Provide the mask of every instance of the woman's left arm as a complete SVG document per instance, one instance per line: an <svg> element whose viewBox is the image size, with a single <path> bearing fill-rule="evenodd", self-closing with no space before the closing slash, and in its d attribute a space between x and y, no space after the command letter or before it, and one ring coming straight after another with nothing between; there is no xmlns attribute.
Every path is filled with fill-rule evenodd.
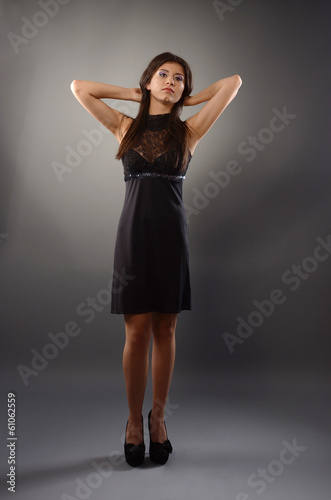
<svg viewBox="0 0 331 500"><path fill-rule="evenodd" d="M200 139L205 135L232 100L233 100L242 84L242 81L239 75L235 75L220 80L211 85L197 94L186 98L184 102L184 106L196 105L208 101L199 112L187 119L186 122L192 130L192 135L190 139L190 150L192 153Z"/></svg>

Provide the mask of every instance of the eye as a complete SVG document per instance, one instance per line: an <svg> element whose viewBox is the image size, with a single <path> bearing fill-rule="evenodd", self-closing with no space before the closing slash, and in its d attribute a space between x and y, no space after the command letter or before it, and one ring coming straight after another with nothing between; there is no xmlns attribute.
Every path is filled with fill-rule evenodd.
<svg viewBox="0 0 331 500"><path fill-rule="evenodd" d="M177 81L183 82L181 81L183 81L183 77L182 76L178 76L176 77Z"/></svg>
<svg viewBox="0 0 331 500"><path fill-rule="evenodd" d="M159 74L159 76L166 76L168 75L164 72L160 71Z"/></svg>

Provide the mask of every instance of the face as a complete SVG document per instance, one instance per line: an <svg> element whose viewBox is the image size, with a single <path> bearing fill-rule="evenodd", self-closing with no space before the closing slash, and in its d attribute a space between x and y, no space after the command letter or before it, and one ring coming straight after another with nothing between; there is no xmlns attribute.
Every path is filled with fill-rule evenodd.
<svg viewBox="0 0 331 500"><path fill-rule="evenodd" d="M166 103L173 104L179 101L185 88L184 78L185 80L184 69L180 64L173 62L166 62L156 71L151 79L150 83L146 84L146 88L151 91L151 97L161 102Z"/></svg>

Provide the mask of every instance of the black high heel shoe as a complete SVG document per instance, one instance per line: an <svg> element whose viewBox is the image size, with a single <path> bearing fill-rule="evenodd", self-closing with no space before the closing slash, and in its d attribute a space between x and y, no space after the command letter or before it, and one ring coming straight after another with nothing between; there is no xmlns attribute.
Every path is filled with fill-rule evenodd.
<svg viewBox="0 0 331 500"><path fill-rule="evenodd" d="M132 443L126 443L126 434L128 423L128 421L126 425L125 437L124 450L125 454L125 458L128 464L133 467L136 467L142 464L144 460L145 454L144 431L143 420L143 416L142 415L142 423L143 441L137 445L135 445Z"/></svg>
<svg viewBox="0 0 331 500"><path fill-rule="evenodd" d="M149 454L152 461L158 464L163 465L167 462L170 453L172 453L173 449L169 439L167 439L162 443L157 442L153 442L151 438L151 433L150 424L152 409L148 415L148 424L150 439ZM167 433L166 425L164 421L165 428Z"/></svg>

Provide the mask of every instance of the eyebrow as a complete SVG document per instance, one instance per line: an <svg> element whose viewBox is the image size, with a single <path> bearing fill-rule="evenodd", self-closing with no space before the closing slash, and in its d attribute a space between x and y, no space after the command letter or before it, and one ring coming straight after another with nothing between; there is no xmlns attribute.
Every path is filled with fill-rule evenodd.
<svg viewBox="0 0 331 500"><path fill-rule="evenodd" d="M160 68L159 71L163 70L164 71L168 72L170 71L164 68ZM176 74L183 76L183 77L185 76L181 73L178 72L174 74L178 75Z"/></svg>

